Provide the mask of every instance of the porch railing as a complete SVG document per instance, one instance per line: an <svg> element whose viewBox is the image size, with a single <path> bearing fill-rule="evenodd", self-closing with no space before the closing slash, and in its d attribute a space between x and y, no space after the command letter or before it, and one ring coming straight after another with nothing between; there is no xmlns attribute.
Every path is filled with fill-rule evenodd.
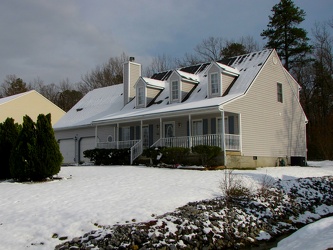
<svg viewBox="0 0 333 250"><path fill-rule="evenodd" d="M101 142L97 143L97 148L101 148L114 149L119 148L117 149L129 148L133 147L135 144L139 142L139 140L129 140L127 141L123 141L105 142Z"/></svg>
<svg viewBox="0 0 333 250"><path fill-rule="evenodd" d="M143 150L143 145L141 140L139 141L131 147L130 152L131 152L130 163L131 164L132 164L134 160L142 154Z"/></svg>
<svg viewBox="0 0 333 250"><path fill-rule="evenodd" d="M192 136L180 137L176 137L162 138L155 142L151 147L183 147L187 148L192 147L199 145L204 145L217 146L221 148L224 148L221 146L222 140L222 136L220 135L215 134L212 134L208 135ZM226 150L230 150L239 151L240 149L240 135L230 134L225 134L225 140Z"/></svg>

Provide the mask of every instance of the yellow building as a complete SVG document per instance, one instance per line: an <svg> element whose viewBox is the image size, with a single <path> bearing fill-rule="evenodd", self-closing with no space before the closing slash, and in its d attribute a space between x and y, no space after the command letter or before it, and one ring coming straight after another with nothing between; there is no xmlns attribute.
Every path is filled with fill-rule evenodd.
<svg viewBox="0 0 333 250"><path fill-rule="evenodd" d="M0 99L0 123L4 122L8 117L13 118L17 123L22 124L23 120L23 116L28 115L33 121L37 121L38 114L45 114L51 113L52 125L56 123L65 113L65 112L42 95L35 91L36 90L32 90L27 92L3 98Z"/></svg>

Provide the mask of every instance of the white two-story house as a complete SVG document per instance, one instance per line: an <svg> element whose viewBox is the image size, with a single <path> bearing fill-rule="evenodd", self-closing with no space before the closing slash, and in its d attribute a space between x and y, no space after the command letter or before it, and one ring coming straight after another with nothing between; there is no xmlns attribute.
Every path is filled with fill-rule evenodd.
<svg viewBox="0 0 333 250"><path fill-rule="evenodd" d="M304 162L306 158L306 126L307 120L299 101L299 85L283 66L275 50L266 49L261 51L235 57L157 73L149 78L141 76L141 65L131 60L124 64L124 84L117 85L91 91L64 116L54 127L56 137L59 141L61 150L67 163L78 163L84 160L83 151L90 148L131 148L131 160L133 161L140 155L145 147L192 147L196 145L215 145L220 147L223 153L224 165L228 167L248 167L275 166L282 159L291 164L300 160Z"/></svg>

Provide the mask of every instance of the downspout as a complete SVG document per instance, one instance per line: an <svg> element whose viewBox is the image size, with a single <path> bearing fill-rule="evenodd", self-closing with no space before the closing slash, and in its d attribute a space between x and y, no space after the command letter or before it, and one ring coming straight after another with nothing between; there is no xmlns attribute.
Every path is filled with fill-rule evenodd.
<svg viewBox="0 0 333 250"><path fill-rule="evenodd" d="M221 140L221 144L223 151L224 165L226 168L227 164L226 152L225 135L225 115L224 110L222 105L221 107L220 105L219 110L221 113L222 122L221 120L222 126L221 130L222 128Z"/></svg>

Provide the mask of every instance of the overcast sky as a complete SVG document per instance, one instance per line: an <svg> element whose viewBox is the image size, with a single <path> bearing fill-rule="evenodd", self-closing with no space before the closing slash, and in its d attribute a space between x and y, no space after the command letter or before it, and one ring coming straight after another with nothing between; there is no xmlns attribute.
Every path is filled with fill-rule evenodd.
<svg viewBox="0 0 333 250"><path fill-rule="evenodd" d="M39 77L45 84L56 83L68 78L70 82L79 82L83 75L105 62L111 57L119 56L123 52L130 56L134 56L136 61L146 65L151 62L151 58L160 54L165 54L174 57L182 57L187 52L192 53L194 47L204 39L211 36L229 39L237 39L243 36L251 36L262 45L264 44L259 34L266 28L269 21L268 16L272 14L271 9L279 0L129 0L1 0L0 7L0 84L5 79L7 75L14 74L28 83ZM306 12L306 20L301 24L310 34L315 22L326 21L333 17L333 0L294 0L295 4Z"/></svg>

